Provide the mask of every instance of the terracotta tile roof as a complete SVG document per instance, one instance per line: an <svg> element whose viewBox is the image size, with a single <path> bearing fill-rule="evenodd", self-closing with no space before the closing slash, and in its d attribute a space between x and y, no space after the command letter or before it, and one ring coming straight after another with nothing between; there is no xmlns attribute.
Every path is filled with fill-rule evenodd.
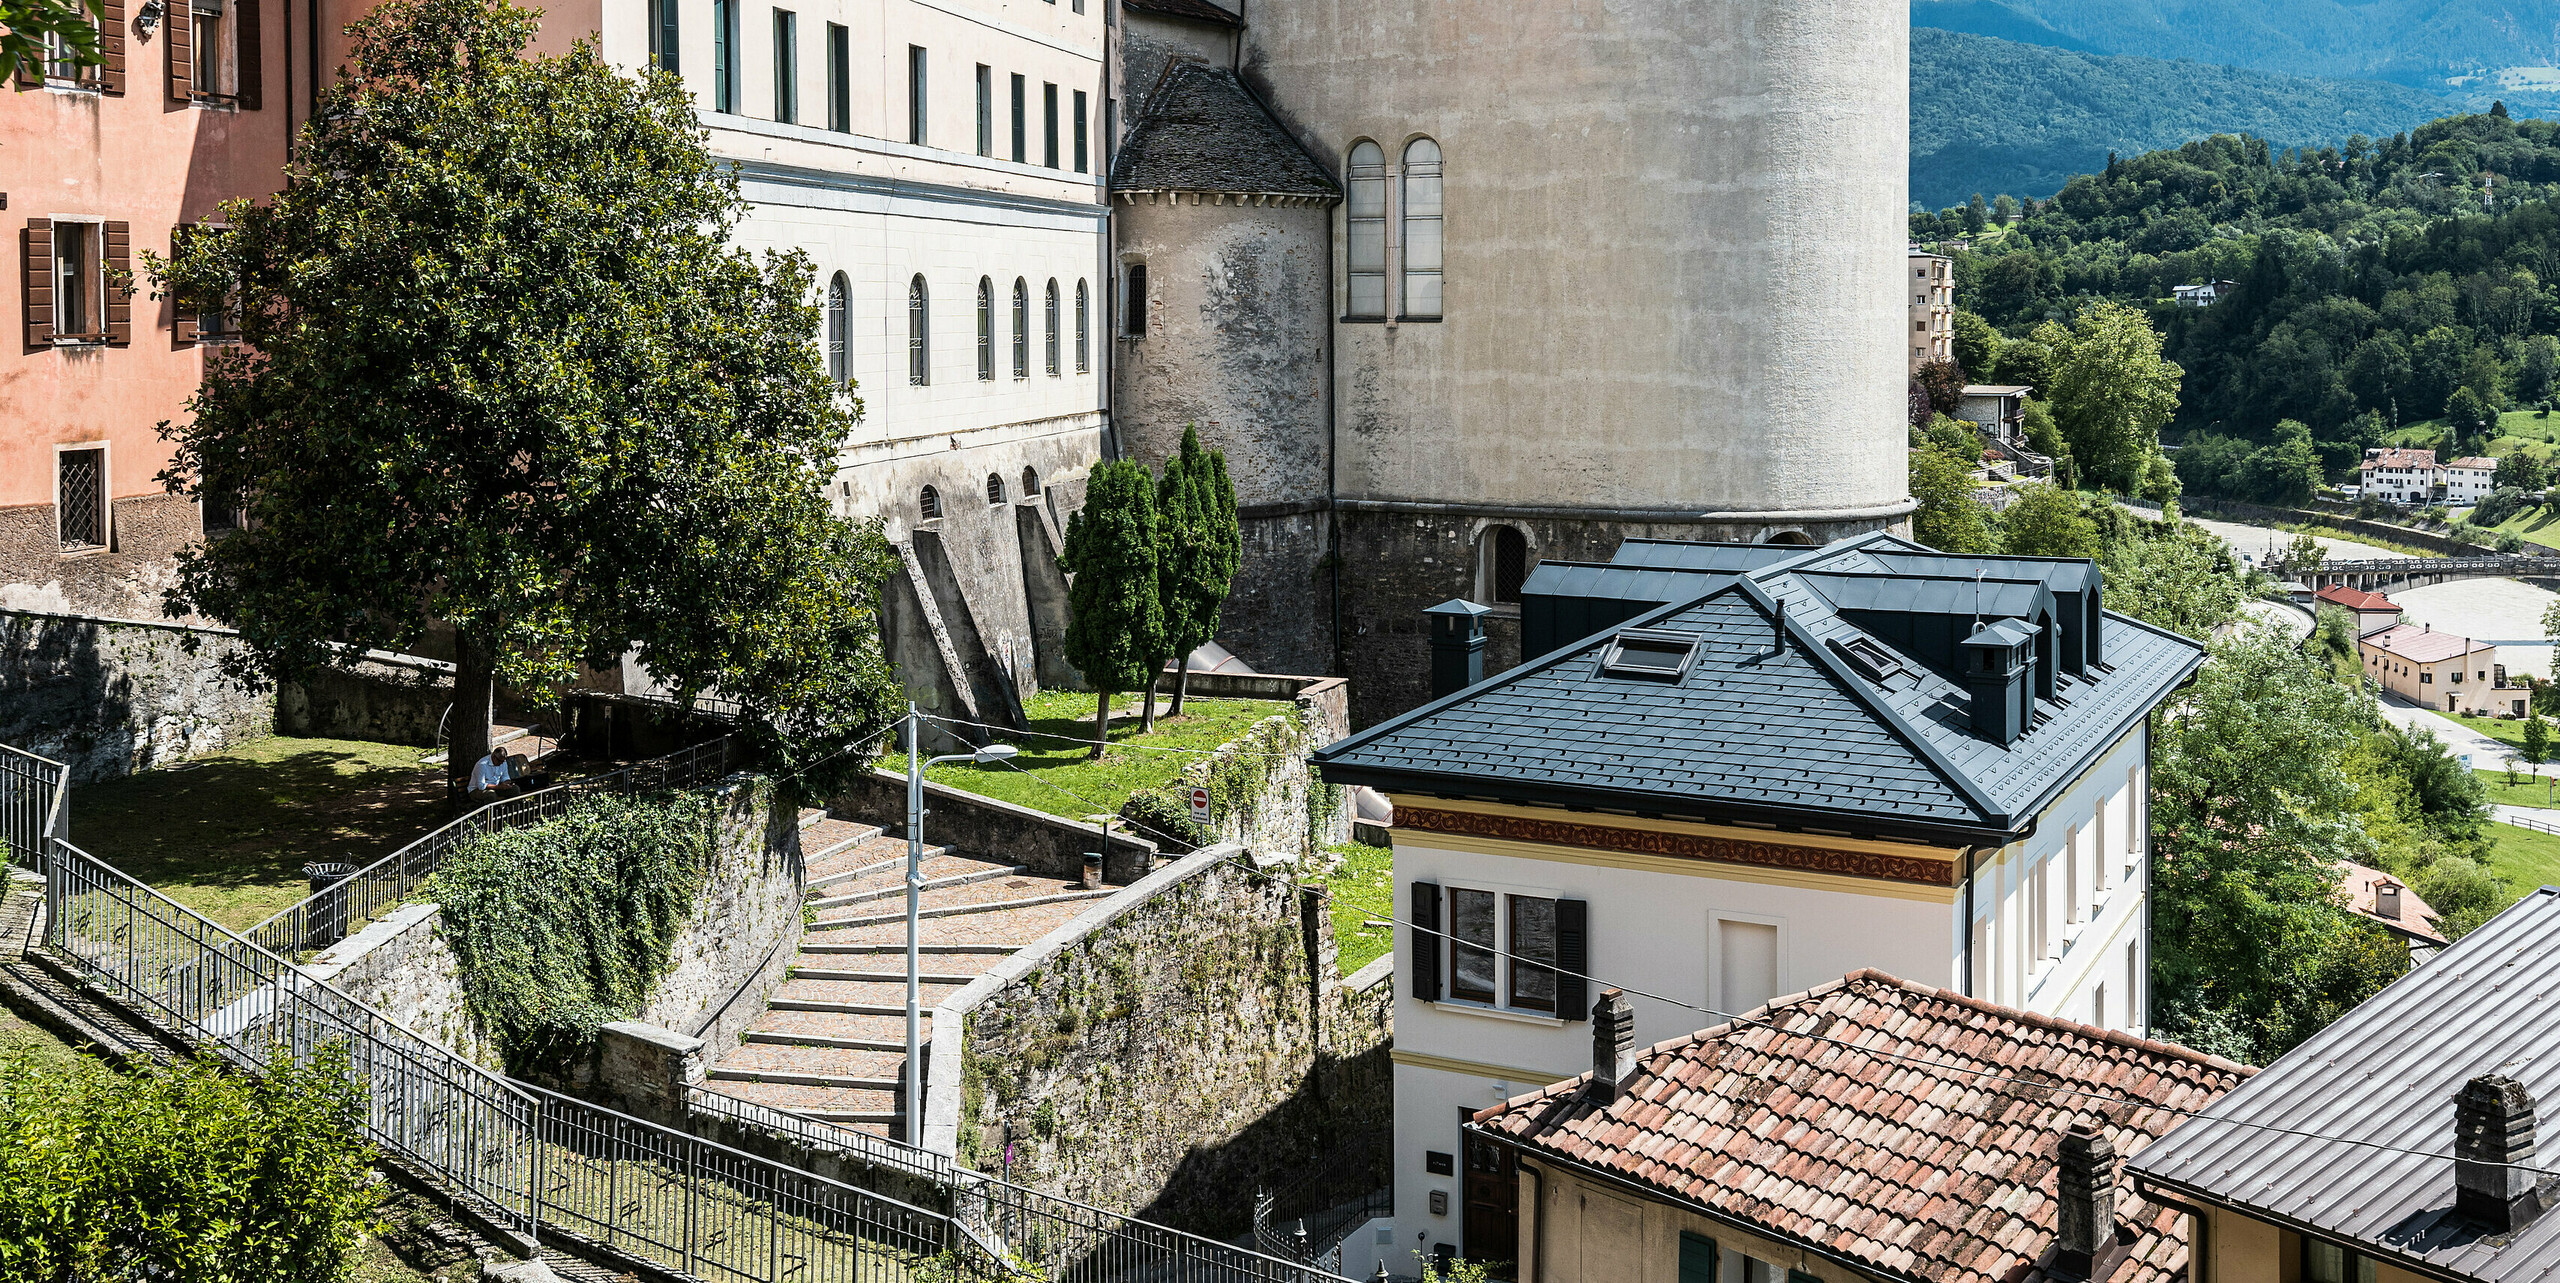
<svg viewBox="0 0 2560 1283"><path fill-rule="evenodd" d="M2492 646L2475 644L2471 639L2450 633L2434 633L2424 625L2403 623L2362 637L2359 644L2372 645L2406 662L2431 663L2483 650L2495 650Z"/></svg>
<svg viewBox="0 0 2560 1283"><path fill-rule="evenodd" d="M2336 604L2353 611L2395 611L2399 608L2386 595L2348 588L2342 585L2323 587L2316 595L2317 600Z"/></svg>
<svg viewBox="0 0 2560 1283"><path fill-rule="evenodd" d="M1584 1092L1587 1074L1478 1113L1478 1126L1523 1147L1607 1171L1768 1233L1872 1265L1879 1273L1937 1283L2025 1283L2040 1279L2057 1231L2055 1150L2071 1123L2099 1125L2122 1157L2137 1152L2184 1119L2239 1084L2253 1069L2184 1048L1927 988L1870 968L1731 1022L1645 1050L1620 1099L1603 1109ZM2182 1275L2188 1250L2181 1216L2137 1197L2119 1181L2119 1241L2125 1252L2098 1283L2170 1283ZM2051 1090L2045 1083L2102 1094L2105 1099Z"/></svg>
<svg viewBox="0 0 2560 1283"><path fill-rule="evenodd" d="M2436 466L2435 452L2431 450L2395 448L2370 451L2361 464L2361 469L2392 468L2432 468Z"/></svg>
<svg viewBox="0 0 2560 1283"><path fill-rule="evenodd" d="M2498 464L2498 460L2491 457L2474 457L2455 458L2443 465L2444 467L2494 471Z"/></svg>
<svg viewBox="0 0 2560 1283"><path fill-rule="evenodd" d="M2353 911L2375 919L2408 935L2439 944L2450 943L2436 925L2433 909L2402 881L2380 870L2340 860L2341 886ZM2396 917L2378 912L2377 886L2382 883L2399 886L2399 911Z"/></svg>

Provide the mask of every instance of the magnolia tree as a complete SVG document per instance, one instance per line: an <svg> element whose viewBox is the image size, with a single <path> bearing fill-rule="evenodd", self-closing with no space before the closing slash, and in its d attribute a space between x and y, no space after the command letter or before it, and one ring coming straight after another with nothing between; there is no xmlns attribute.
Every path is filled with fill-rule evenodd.
<svg viewBox="0 0 2560 1283"><path fill-rule="evenodd" d="M491 683L538 688L631 653L685 696L712 688L744 705L744 727L786 778L851 767L857 746L890 715L895 684L879 649L875 602L895 556L878 533L832 517L821 492L858 406L819 366L812 268L800 254L756 256L726 246L744 205L730 171L708 154L690 95L673 76L624 77L583 40L562 56L528 56L537 15L496 0L389 0L352 28L347 70L296 141L291 182L269 201L226 205L228 231L187 236L154 273L182 310L234 309L244 344L212 353L186 421L162 428L175 447L166 485L246 515L239 532L184 553L168 609L209 615L241 630L250 677L292 677L377 647L412 650L449 625L458 659L449 761L456 778L487 746Z"/></svg>

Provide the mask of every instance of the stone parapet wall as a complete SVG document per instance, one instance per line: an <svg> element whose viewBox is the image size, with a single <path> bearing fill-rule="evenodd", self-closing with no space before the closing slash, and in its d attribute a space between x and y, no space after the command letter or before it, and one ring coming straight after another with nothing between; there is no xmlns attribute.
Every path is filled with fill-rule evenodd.
<svg viewBox="0 0 2560 1283"><path fill-rule="evenodd" d="M228 631L70 615L0 611L0 741L66 763L74 785L96 782L210 753L271 733L276 719L274 698L222 675L220 664L244 648Z"/></svg>
<svg viewBox="0 0 2560 1283"><path fill-rule="evenodd" d="M1106 838L1093 826L929 781L923 785L930 817L926 827L927 842L961 853L1008 862L1046 876L1072 880L1082 874L1085 854L1100 849L1105 853L1104 881L1122 886L1137 881L1155 867L1159 844L1115 832ZM905 777L876 769L851 778L829 802L836 813L883 825L892 835L903 835L907 802Z"/></svg>
<svg viewBox="0 0 2560 1283"><path fill-rule="evenodd" d="M493 1072L505 1072L501 1053L470 1009L464 991L459 960L440 935L441 907L430 902L406 905L332 946L303 967L305 974L330 983L404 1027Z"/></svg>
<svg viewBox="0 0 2560 1283"><path fill-rule="evenodd" d="M1229 1234L1249 1224L1252 1192L1348 1148L1383 1142L1391 1129L1391 984L1364 968L1367 988L1354 990L1339 978L1329 916L1316 896L1291 884L1296 861L1253 857L1230 845L1205 848L1169 865L999 965L936 1008L928 1073L926 1147L1034 1188L1203 1233Z"/></svg>

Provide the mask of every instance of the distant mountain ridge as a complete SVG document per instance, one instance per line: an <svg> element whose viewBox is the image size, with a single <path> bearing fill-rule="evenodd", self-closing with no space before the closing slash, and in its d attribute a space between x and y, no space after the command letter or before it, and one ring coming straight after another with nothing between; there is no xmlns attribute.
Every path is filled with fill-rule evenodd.
<svg viewBox="0 0 2560 1283"><path fill-rule="evenodd" d="M2434 89L2472 69L2560 65L2560 0L2162 0L1912 0L1912 25L2108 54L2191 59L2284 74L2382 79Z"/></svg>
<svg viewBox="0 0 2560 1283"><path fill-rule="evenodd" d="M2280 147L2334 144L2355 133L2382 138L2461 109L2451 98L2381 81L2283 75L2190 61L2092 54L2007 39L1916 26L1911 33L1910 197L1931 210L1963 202L1973 193L2049 196L2074 174L2101 171L2110 151L2129 156L2220 133L2248 133ZM1991 0L1917 0L1914 9L1960 8L1986 26L2003 13L2023 24L2043 21Z"/></svg>

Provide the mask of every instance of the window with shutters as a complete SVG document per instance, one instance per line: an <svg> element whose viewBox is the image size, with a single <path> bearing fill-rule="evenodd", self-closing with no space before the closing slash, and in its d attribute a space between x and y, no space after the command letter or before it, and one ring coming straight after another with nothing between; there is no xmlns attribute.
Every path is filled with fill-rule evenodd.
<svg viewBox="0 0 2560 1283"><path fill-rule="evenodd" d="M851 133L849 28L841 24L830 23L827 27L827 97L828 107L827 128L832 132Z"/></svg>
<svg viewBox="0 0 2560 1283"><path fill-rule="evenodd" d="M25 234L22 283L30 345L127 344L130 339L132 279L129 224L115 220L36 219L30 219Z"/></svg>
<svg viewBox="0 0 2560 1283"><path fill-rule="evenodd" d="M1680 1234L1677 1283L1719 1283L1715 1274L1717 1248L1714 1240L1692 1232L1684 1231Z"/></svg>
<svg viewBox="0 0 2560 1283"><path fill-rule="evenodd" d="M102 445L58 450L56 503L61 551L69 552L101 550L109 544L109 502L106 471L107 451Z"/></svg>
<svg viewBox="0 0 2560 1283"><path fill-rule="evenodd" d="M167 89L169 98L258 109L260 102L259 0L186 0L168 5L170 15L164 22Z"/></svg>
<svg viewBox="0 0 2560 1283"><path fill-rule="evenodd" d="M908 141L912 144L922 146L927 144L928 128L928 55L924 47L911 45L908 49Z"/></svg>
<svg viewBox="0 0 2560 1283"><path fill-rule="evenodd" d="M1017 380L1027 380L1030 376L1030 358L1029 337L1030 323L1028 283L1018 277L1013 286L1012 301L1012 337L1013 377Z"/></svg>
<svg viewBox="0 0 2560 1283"><path fill-rule="evenodd" d="M713 110L733 114L739 111L741 82L740 67L741 54L739 38L739 0L713 0Z"/></svg>
<svg viewBox="0 0 2560 1283"><path fill-rule="evenodd" d="M990 278L982 277L978 286L977 309L978 332L977 336L978 378L982 381L992 381L995 376L995 351L994 346L995 320L993 286Z"/></svg>
<svg viewBox="0 0 2560 1283"><path fill-rule="evenodd" d="M1061 298L1057 281L1053 278L1047 282L1045 294L1044 325L1045 353L1045 372L1052 377L1061 376Z"/></svg>
<svg viewBox="0 0 2560 1283"><path fill-rule="evenodd" d="M1565 979L1562 969L1585 970L1585 911L1583 902L1486 889L1451 887L1446 889L1448 998L1452 1001L1574 1019L1585 1019L1580 975Z"/></svg>
<svg viewBox="0 0 2560 1283"><path fill-rule="evenodd" d="M908 377L910 385L922 386L929 384L930 357L929 352L929 293L924 277L920 273L912 278L908 297L909 347L910 359Z"/></svg>
<svg viewBox="0 0 2560 1283"><path fill-rule="evenodd" d="M1432 139L1416 139L1405 148L1403 167L1401 249L1404 257L1402 316L1411 319L1439 319L1443 314L1443 200L1442 152Z"/></svg>
<svg viewBox="0 0 2560 1283"><path fill-rule="evenodd" d="M1347 188L1346 210L1348 291L1344 316L1349 319L1383 320L1387 314L1386 184L1387 172L1382 148L1374 141L1362 140L1351 148L1346 168Z"/></svg>
<svg viewBox="0 0 2560 1283"><path fill-rule="evenodd" d="M53 225L52 299L55 342L99 341L103 339L105 282L100 245L100 223L56 221Z"/></svg>
<svg viewBox="0 0 2560 1283"><path fill-rule="evenodd" d="M1073 93L1072 104L1073 170L1078 173L1088 173L1089 149L1088 126L1089 99L1086 91L1078 90Z"/></svg>
<svg viewBox="0 0 2560 1283"><path fill-rule="evenodd" d="M679 46L681 0L647 0L651 64L657 69L672 75L680 73Z"/></svg>
<svg viewBox="0 0 2560 1283"><path fill-rule="evenodd" d="M1053 83L1043 83L1043 166L1054 169L1060 168L1060 121L1058 86Z"/></svg>
<svg viewBox="0 0 2560 1283"><path fill-rule="evenodd" d="M1078 374L1090 373L1090 302L1088 282L1080 279L1077 284L1074 321L1075 331L1075 369Z"/></svg>
<svg viewBox="0 0 2560 1283"><path fill-rule="evenodd" d="M240 304L237 292L230 292L219 298L207 300L189 299L174 300L173 321L173 342L179 345L195 343L209 344L239 341L240 335ZM203 223L172 228L171 238L173 251L199 237L223 234L229 230L228 225Z"/></svg>
<svg viewBox="0 0 2560 1283"><path fill-rule="evenodd" d="M56 89L122 95L125 87L126 0L110 0L100 12L85 5L70 6L69 14L90 25L95 34L94 52L86 58L65 31L46 31L40 36L32 55L19 62L16 83L29 88L44 86Z"/></svg>
<svg viewBox="0 0 2560 1283"><path fill-rule="evenodd" d="M1010 158L1017 163L1026 163L1028 155L1027 110L1027 81L1025 76L1016 73L1010 77L1010 137L1011 145Z"/></svg>
<svg viewBox="0 0 2560 1283"><path fill-rule="evenodd" d="M984 64L977 64L976 69L976 90L975 151L981 157L992 157L994 153L994 94L992 69Z"/></svg>
<svg viewBox="0 0 2560 1283"><path fill-rule="evenodd" d="M845 273L837 272L831 277L826 298L826 323L828 372L831 379L840 385L849 383L851 378L849 359L849 280Z"/></svg>

